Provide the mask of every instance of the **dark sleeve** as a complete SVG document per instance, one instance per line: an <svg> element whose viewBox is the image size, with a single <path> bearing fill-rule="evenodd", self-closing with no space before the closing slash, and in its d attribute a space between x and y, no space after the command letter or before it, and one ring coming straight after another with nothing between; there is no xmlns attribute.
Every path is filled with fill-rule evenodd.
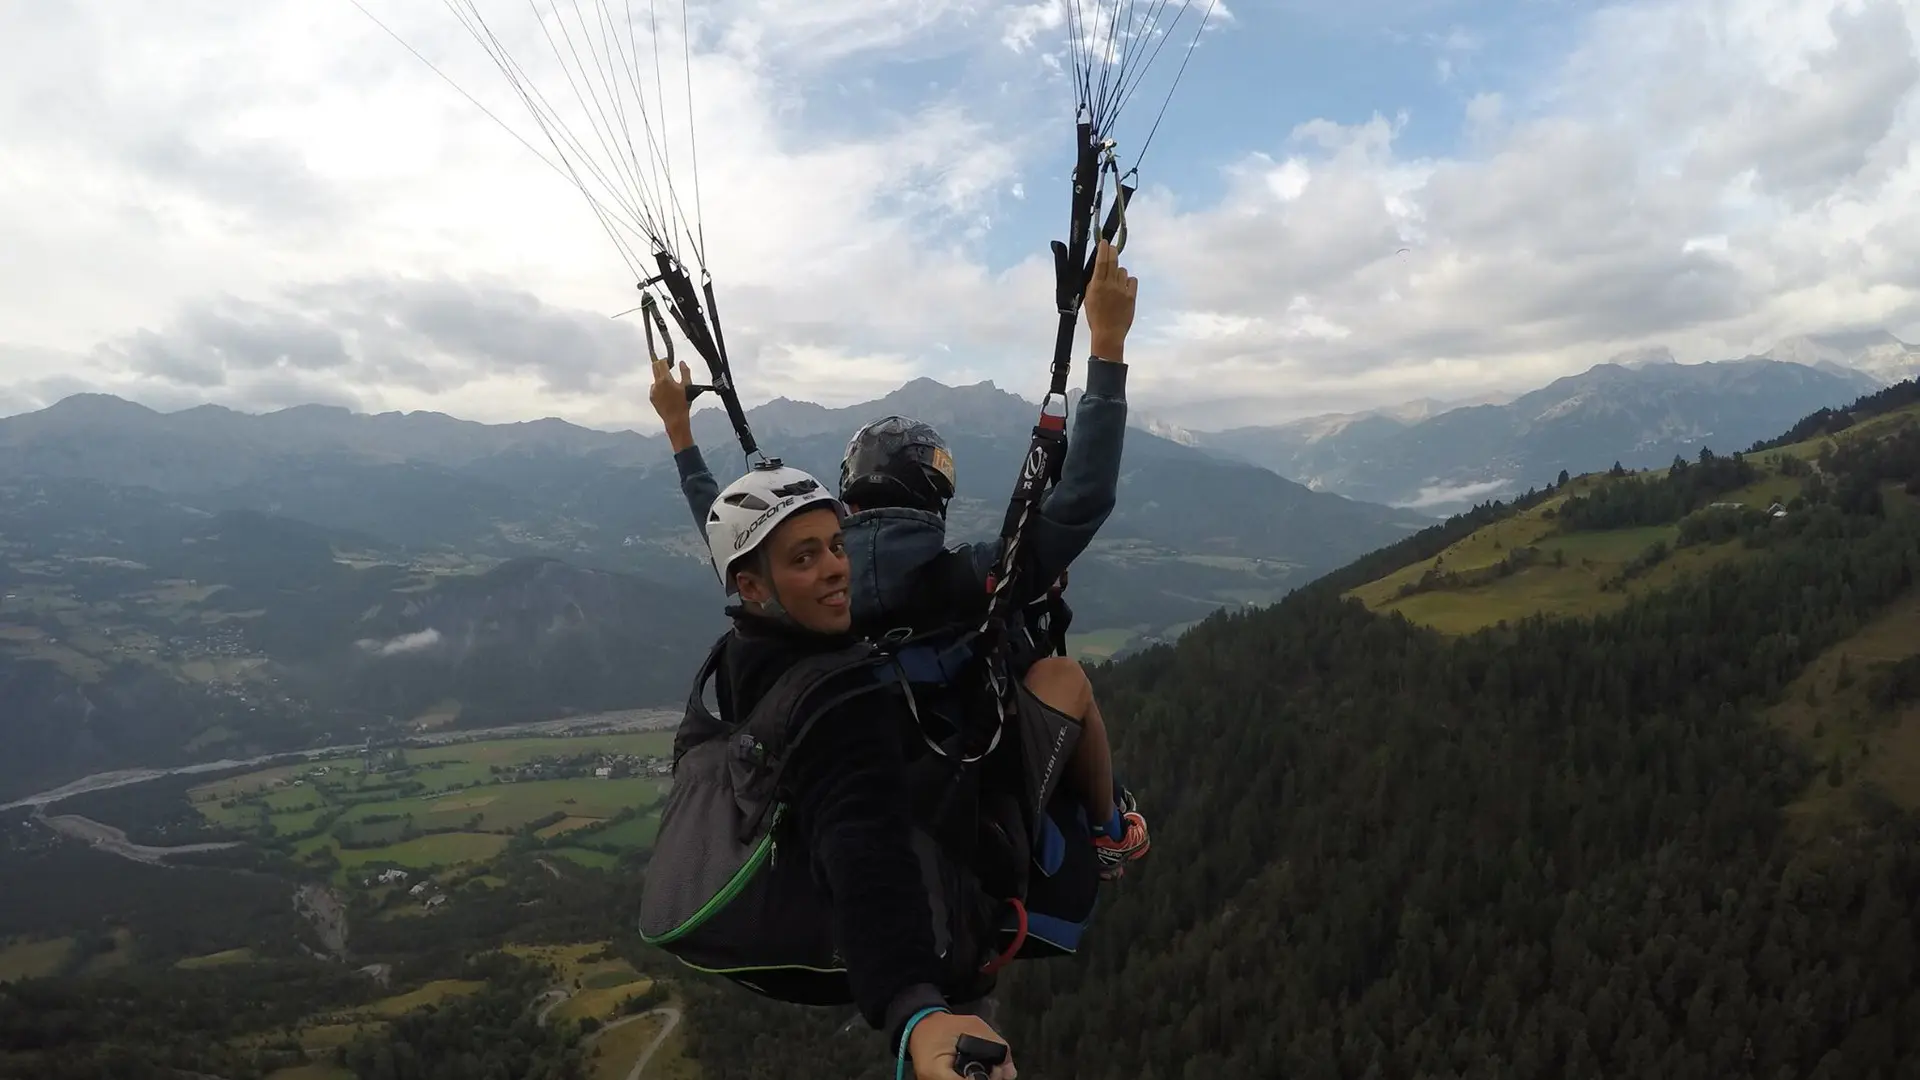
<svg viewBox="0 0 1920 1080"><path fill-rule="evenodd" d="M1044 593L1087 547L1114 509L1128 412L1125 365L1108 361L1089 361L1086 391L1079 401L1058 483L1043 497L1029 524L1015 605L1020 605ZM972 567L973 576L982 589L997 560L999 546L996 542L958 545L953 550Z"/></svg>
<svg viewBox="0 0 1920 1080"><path fill-rule="evenodd" d="M855 700L818 720L787 765L787 779L794 798L797 825L832 899L835 938L844 956L853 995L862 1015L872 1027L896 1035L906 1018L920 1007L945 1003L935 988L942 968L934 949L931 910L909 834L910 806L904 780L904 764L894 717L876 700Z"/></svg>
<svg viewBox="0 0 1920 1080"><path fill-rule="evenodd" d="M1084 551L1115 507L1128 410L1125 392L1127 367L1117 362L1089 361L1086 391L1079 400L1059 480L1039 505L1030 540L1036 576L1044 580L1035 586L1044 589Z"/></svg>
<svg viewBox="0 0 1920 1080"><path fill-rule="evenodd" d="M719 492L719 488L697 445L691 445L673 456L679 474L681 489L692 513L699 534L704 538L706 518Z"/></svg>

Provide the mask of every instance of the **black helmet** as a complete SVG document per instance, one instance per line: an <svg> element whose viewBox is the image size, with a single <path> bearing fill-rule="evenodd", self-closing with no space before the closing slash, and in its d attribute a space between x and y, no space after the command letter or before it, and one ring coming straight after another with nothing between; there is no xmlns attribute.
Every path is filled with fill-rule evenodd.
<svg viewBox="0 0 1920 1080"><path fill-rule="evenodd" d="M840 499L864 509L879 507L905 507L944 515L956 488L953 458L944 439L934 427L916 420L895 415L871 422L855 433L848 444L840 470Z"/></svg>

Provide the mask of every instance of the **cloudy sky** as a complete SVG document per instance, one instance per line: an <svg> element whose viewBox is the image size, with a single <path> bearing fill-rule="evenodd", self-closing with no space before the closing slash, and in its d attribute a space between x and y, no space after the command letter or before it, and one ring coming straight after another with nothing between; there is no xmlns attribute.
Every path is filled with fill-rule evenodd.
<svg viewBox="0 0 1920 1080"><path fill-rule="evenodd" d="M1223 426L1408 400L1525 389L1629 349L1664 343L1685 362L1746 355L1791 334L1881 326L1920 341L1920 0L1221 0L1144 162L1127 260L1142 280L1140 319L1130 346L1136 409L1191 426ZM550 416L651 430L644 356L631 273L586 199L481 109L554 156L507 82L440 0L42 0L0 6L0 415L98 388L166 409L211 401L255 411L317 400L371 411L430 408L490 422ZM1063 231L1072 97L1060 71L1067 30L1054 0L689 0L655 0L611 0L658 105L679 202L700 226L744 396L855 404L918 375L1039 395L1054 332L1047 241ZM500 40L603 168L610 166L525 2L478 0ZM1131 161L1206 0L1187 13L1115 132ZM695 201L684 87L691 82L699 167ZM479 102L459 94L369 17L382 22Z"/></svg>

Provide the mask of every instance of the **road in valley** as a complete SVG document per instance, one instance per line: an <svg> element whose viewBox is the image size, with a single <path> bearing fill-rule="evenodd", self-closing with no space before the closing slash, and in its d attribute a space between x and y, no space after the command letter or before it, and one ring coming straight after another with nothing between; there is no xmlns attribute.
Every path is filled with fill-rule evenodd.
<svg viewBox="0 0 1920 1080"><path fill-rule="evenodd" d="M626 1080L640 1080L643 1072L656 1052L681 1021L682 1013L680 1009L673 1007L662 1007L651 1011L666 1016L666 1022L659 1033L639 1057L632 1069L627 1075Z"/></svg>
<svg viewBox="0 0 1920 1080"><path fill-rule="evenodd" d="M535 1018L536 1024L544 1026L554 1010L572 998L572 991L564 986L557 986L546 991L535 1000L540 1003Z"/></svg>
<svg viewBox="0 0 1920 1080"><path fill-rule="evenodd" d="M682 1010L673 1006L662 1006L645 1012L625 1017L607 1023L587 1041L587 1045L613 1029L656 1015L664 1016L666 1021L661 1030L638 1057L624 1080L641 1080L644 1071L658 1050L682 1020Z"/></svg>
<svg viewBox="0 0 1920 1080"><path fill-rule="evenodd" d="M642 1073L660 1047L681 1021L683 1012L678 1007L669 1005L608 1021L583 1041L583 1047L588 1047L610 1031L655 1015L665 1016L666 1021L661 1030L641 1053L627 1074L624 1080L641 1080ZM536 1023L545 1026L553 1011L574 996L572 990L563 985L551 988L535 999L537 1004Z"/></svg>
<svg viewBox="0 0 1920 1080"><path fill-rule="evenodd" d="M96 773L45 791L0 805L0 812L25 807L43 807L75 795L131 785L171 775L193 774L339 756L360 751L364 745L363 741L297 751L282 752L241 759L225 759L172 767L136 767ZM637 709L480 729L469 729L413 734L384 745L428 746L520 735L558 734L582 728L612 732L665 730L677 725L683 714L677 710Z"/></svg>

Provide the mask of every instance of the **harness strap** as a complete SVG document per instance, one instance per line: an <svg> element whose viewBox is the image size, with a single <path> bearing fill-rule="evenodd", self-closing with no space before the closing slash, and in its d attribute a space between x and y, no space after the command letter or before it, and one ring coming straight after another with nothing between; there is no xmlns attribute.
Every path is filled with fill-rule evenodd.
<svg viewBox="0 0 1920 1080"><path fill-rule="evenodd" d="M1022 546L1031 516L1045 491L1058 482L1066 450L1066 394L1075 331L1094 257L1089 251L1106 175L1115 176L1115 200L1098 230L1104 240L1124 239L1125 207L1133 192L1112 162L1111 140L1096 139L1092 123L1084 112L1076 125L1077 149L1068 240L1052 242L1056 274L1056 305L1059 316L1049 387L1001 529L999 557L986 585L990 597L980 631L987 642L989 681L999 701L1002 724L1014 713L1013 686L997 649L1007 633L1007 617L1013 602L1012 583L1021 571ZM1064 642L1056 646L1064 655Z"/></svg>
<svg viewBox="0 0 1920 1080"><path fill-rule="evenodd" d="M1029 918L1024 904L1019 898L1008 898L1005 902L1012 910L1015 916L1016 924L1015 934L1012 943L981 968L982 973L989 975L996 973L1015 958L1027 941L1029 930Z"/></svg>
<svg viewBox="0 0 1920 1080"><path fill-rule="evenodd" d="M889 652L895 665L909 682L918 685L946 685L958 682L973 664L975 656L973 644L978 635L977 631L970 631L945 647L928 644L912 645ZM877 671L876 678L887 678Z"/></svg>
<svg viewBox="0 0 1920 1080"><path fill-rule="evenodd" d="M730 689L725 680L714 680L722 662L725 646L732 636L730 631L719 636L699 668L688 699L683 721L676 730L672 752L672 762L676 766L687 751L700 742L724 733L727 725L719 717L733 715ZM704 703L704 688L710 682L715 682L720 716L716 716Z"/></svg>

